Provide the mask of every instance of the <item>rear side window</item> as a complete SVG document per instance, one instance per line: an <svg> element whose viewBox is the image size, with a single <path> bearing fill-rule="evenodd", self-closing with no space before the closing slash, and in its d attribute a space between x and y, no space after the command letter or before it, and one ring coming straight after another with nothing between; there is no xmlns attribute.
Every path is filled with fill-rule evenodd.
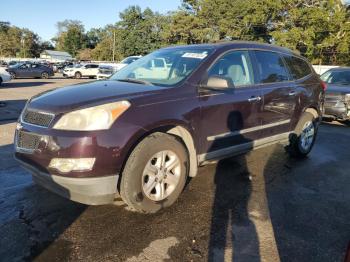
<svg viewBox="0 0 350 262"><path fill-rule="evenodd" d="M282 58L278 53L266 51L255 51L255 56L257 61L258 79L258 83L270 83L287 81L289 80L287 70Z"/></svg>
<svg viewBox="0 0 350 262"><path fill-rule="evenodd" d="M253 75L252 72L252 68L250 59L248 51L234 51L224 55L212 66L208 72L208 76L220 76L225 77L231 79L235 86L239 86L250 85L254 83Z"/></svg>
<svg viewBox="0 0 350 262"><path fill-rule="evenodd" d="M307 62L299 58L292 56L284 56L284 58L288 67L289 67L291 76L294 78L292 79L299 79L304 77L312 73L311 69Z"/></svg>

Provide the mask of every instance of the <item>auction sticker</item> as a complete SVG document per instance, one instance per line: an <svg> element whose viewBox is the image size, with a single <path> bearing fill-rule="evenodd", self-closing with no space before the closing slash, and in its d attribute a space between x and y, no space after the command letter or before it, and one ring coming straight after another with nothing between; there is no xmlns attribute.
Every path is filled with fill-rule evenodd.
<svg viewBox="0 0 350 262"><path fill-rule="evenodd" d="M183 54L182 57L189 58L204 59L207 55L207 53L191 53L187 52Z"/></svg>

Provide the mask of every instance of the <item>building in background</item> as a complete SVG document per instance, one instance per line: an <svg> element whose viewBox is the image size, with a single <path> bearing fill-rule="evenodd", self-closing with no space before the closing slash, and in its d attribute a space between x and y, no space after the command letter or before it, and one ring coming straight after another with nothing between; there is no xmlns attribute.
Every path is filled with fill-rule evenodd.
<svg viewBox="0 0 350 262"><path fill-rule="evenodd" d="M40 58L52 62L63 62L68 60L72 60L73 59L71 55L69 53L62 51L45 50L40 54Z"/></svg>

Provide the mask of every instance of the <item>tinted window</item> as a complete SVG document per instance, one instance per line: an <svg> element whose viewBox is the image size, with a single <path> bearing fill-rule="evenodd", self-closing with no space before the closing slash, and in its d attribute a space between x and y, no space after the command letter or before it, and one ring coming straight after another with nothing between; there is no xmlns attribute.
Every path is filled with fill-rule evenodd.
<svg viewBox="0 0 350 262"><path fill-rule="evenodd" d="M252 68L250 59L248 51L234 51L223 56L211 67L208 73L208 76L219 76L229 78L231 79L235 86L242 86L252 84L254 83L252 72Z"/></svg>
<svg viewBox="0 0 350 262"><path fill-rule="evenodd" d="M328 71L321 76L321 79L327 83L331 84L344 85L350 85L350 70L346 70L344 71Z"/></svg>
<svg viewBox="0 0 350 262"><path fill-rule="evenodd" d="M287 70L284 64L282 57L277 53L265 51L255 51L256 61L257 59L258 79L259 83L270 83L288 81L288 75Z"/></svg>
<svg viewBox="0 0 350 262"><path fill-rule="evenodd" d="M90 68L96 68L100 67L96 64L92 64L94 65L90 65Z"/></svg>
<svg viewBox="0 0 350 262"><path fill-rule="evenodd" d="M288 67L289 67L291 76L294 78L292 79L299 79L304 77L312 73L310 66L309 67L308 63L301 59L293 56L285 56L284 58Z"/></svg>

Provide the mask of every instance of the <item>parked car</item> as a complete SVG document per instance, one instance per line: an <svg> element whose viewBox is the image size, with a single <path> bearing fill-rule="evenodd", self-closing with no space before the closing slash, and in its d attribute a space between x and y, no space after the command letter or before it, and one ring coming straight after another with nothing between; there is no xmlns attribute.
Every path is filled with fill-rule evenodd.
<svg viewBox="0 0 350 262"><path fill-rule="evenodd" d="M116 71L118 71L124 67L132 63L142 57L143 56L130 56L128 57L127 57L121 61L122 62L116 64L115 69L116 67Z"/></svg>
<svg viewBox="0 0 350 262"><path fill-rule="evenodd" d="M349 121L350 119L350 67L340 67L338 68L331 69L321 75L321 79L327 84L327 87L325 97L325 105L324 103L325 110L324 117L332 120Z"/></svg>
<svg viewBox="0 0 350 262"><path fill-rule="evenodd" d="M96 78L98 71L99 66L98 64L88 63L90 64L81 65L77 65L70 68L65 68L63 71L63 76L66 77L73 77L77 79L79 79L83 77Z"/></svg>
<svg viewBox="0 0 350 262"><path fill-rule="evenodd" d="M7 71L7 69L0 67L0 87L2 83L7 82L11 80L11 76Z"/></svg>
<svg viewBox="0 0 350 262"><path fill-rule="evenodd" d="M46 79L54 75L52 68L48 67L47 66L35 63L19 63L15 65L8 68L8 71L11 75L13 79L16 78L41 78Z"/></svg>
<svg viewBox="0 0 350 262"><path fill-rule="evenodd" d="M31 171L35 182L64 197L87 204L105 204L113 202L118 191L124 202L136 211L150 213L172 205L184 188L187 177L196 177L198 166L276 143L286 144L289 154L302 158L309 153L314 144L322 111L324 95L324 85L309 63L302 57L285 48L251 42L233 42L227 43L173 47L158 50L140 59L112 76L109 80L92 82L58 89L33 97L27 104L20 117L15 134L15 156L22 165ZM150 62L165 59L169 68L168 75L147 74L147 77L137 77L140 70L157 70Z"/></svg>
<svg viewBox="0 0 350 262"><path fill-rule="evenodd" d="M99 67L97 76L97 80L101 80L109 78L112 74L116 72L116 70L117 70L115 65L100 65Z"/></svg>

